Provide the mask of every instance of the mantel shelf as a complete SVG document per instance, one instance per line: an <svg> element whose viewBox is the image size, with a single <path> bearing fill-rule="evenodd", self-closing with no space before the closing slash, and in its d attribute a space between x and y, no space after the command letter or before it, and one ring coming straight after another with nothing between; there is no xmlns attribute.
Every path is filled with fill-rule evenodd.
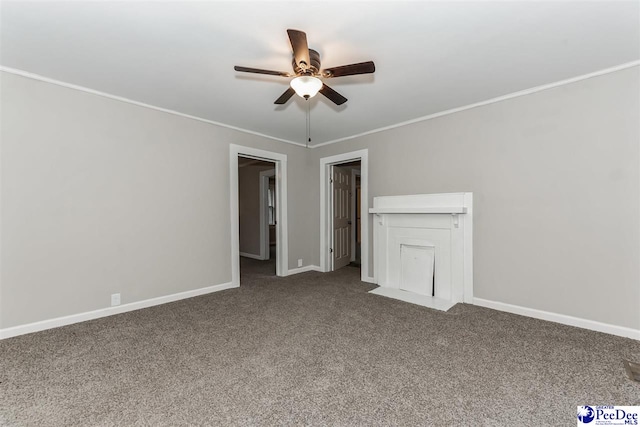
<svg viewBox="0 0 640 427"><path fill-rule="evenodd" d="M368 213L377 214L463 214L467 213L467 208L462 206L450 206L446 207L398 207L376 208L370 208Z"/></svg>

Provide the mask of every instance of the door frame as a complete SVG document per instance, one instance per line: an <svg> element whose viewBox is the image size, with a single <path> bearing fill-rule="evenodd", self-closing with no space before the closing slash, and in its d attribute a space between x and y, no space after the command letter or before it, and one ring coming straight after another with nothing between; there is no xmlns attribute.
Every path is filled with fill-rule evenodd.
<svg viewBox="0 0 640 427"><path fill-rule="evenodd" d="M332 156L320 158L320 271L325 272L332 271L332 257L330 252L331 232L333 225L333 219L331 210L332 202L331 186L329 181L331 166L360 160L361 164L361 207L362 211L361 218L362 235L361 252L361 280L365 282L376 283L375 274L369 276L369 223L368 172L368 148Z"/></svg>
<svg viewBox="0 0 640 427"><path fill-rule="evenodd" d="M288 275L288 230L287 207L287 155L283 154L234 144L230 144L229 152L230 178L230 214L231 248L231 284L236 287L240 285L239 225L238 172L238 156L253 158L275 163L276 197L276 275L283 277Z"/></svg>
<svg viewBox="0 0 640 427"><path fill-rule="evenodd" d="M260 256L262 260L270 260L270 231L268 221L268 200L269 178L275 176L275 168L269 170L261 171L259 175L260 183L259 187L260 195ZM278 202L276 197L276 217L277 215L277 204ZM276 246L277 244L277 235L276 237ZM277 226L277 219L276 221L276 228Z"/></svg>

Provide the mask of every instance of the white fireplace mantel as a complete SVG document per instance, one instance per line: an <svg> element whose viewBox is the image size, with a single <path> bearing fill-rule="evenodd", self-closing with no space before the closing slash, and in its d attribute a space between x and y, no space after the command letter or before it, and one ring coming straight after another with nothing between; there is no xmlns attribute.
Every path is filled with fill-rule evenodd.
<svg viewBox="0 0 640 427"><path fill-rule="evenodd" d="M379 287L370 292L377 294L445 311L460 302L472 303L473 293L472 243L473 212L472 193L442 193L399 196L374 197L374 207L368 211L378 218L374 223L374 264Z"/></svg>
<svg viewBox="0 0 640 427"><path fill-rule="evenodd" d="M369 213L380 214L448 214L467 214L467 208L463 206L452 206L448 207L397 207L375 208L370 208Z"/></svg>

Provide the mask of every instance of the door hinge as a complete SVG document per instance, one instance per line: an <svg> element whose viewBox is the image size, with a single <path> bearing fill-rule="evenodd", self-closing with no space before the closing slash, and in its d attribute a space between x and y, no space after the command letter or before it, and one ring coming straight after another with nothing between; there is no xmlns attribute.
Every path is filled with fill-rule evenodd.
<svg viewBox="0 0 640 427"><path fill-rule="evenodd" d="M329 248L329 252L332 253L333 253L333 249L331 248Z"/></svg>
<svg viewBox="0 0 640 427"><path fill-rule="evenodd" d="M333 179L331 177L330 179L330 183L333 183Z"/></svg>

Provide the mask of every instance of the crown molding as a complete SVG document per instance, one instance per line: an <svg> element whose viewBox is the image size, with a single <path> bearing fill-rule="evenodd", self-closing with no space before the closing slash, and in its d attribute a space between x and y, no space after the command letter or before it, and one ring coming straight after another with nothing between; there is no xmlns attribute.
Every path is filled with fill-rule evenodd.
<svg viewBox="0 0 640 427"><path fill-rule="evenodd" d="M586 74L542 85L519 91L471 104L466 105L405 121L391 125L309 146L301 143L222 123L137 101L95 90L85 87L60 81L25 71L0 65L0 71L9 73L96 95L150 109L187 118L225 128L301 147L305 147L313 149L401 127L429 120L483 106L523 96L596 77L612 73L626 69L640 66L640 59L611 67Z"/></svg>
<svg viewBox="0 0 640 427"><path fill-rule="evenodd" d="M0 71L52 84L63 87L72 89L126 103L182 117L245 133L285 143L296 145L305 148L305 144L280 138L254 131L226 124L195 116L137 101L127 98L99 91L85 87L57 80L22 70L0 65Z"/></svg>
<svg viewBox="0 0 640 427"><path fill-rule="evenodd" d="M328 141L310 146L310 148L316 148L349 140L368 135L385 131L444 116L487 105L507 100L566 85L630 68L640 66L640 60L634 61L586 74L555 82L538 86L520 91L515 92L475 103L443 111L387 126L378 128L372 130L349 136Z"/></svg>

